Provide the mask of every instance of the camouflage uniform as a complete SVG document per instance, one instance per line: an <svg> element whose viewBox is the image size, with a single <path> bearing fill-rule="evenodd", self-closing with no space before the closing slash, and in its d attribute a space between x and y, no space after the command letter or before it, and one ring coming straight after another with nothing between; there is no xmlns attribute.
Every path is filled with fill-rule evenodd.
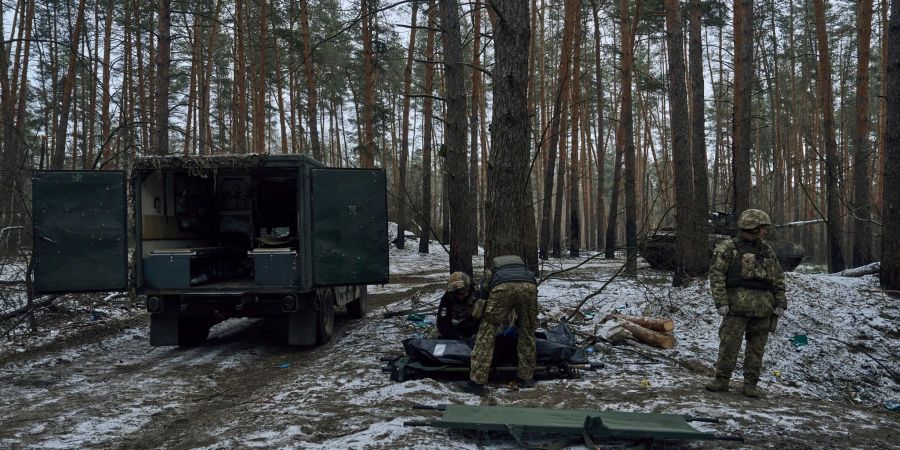
<svg viewBox="0 0 900 450"><path fill-rule="evenodd" d="M446 292L441 298L438 310L435 337L446 339L467 339L473 336L478 331L480 320L474 317L472 313L474 304L477 299L473 288L467 275L461 272L456 272L451 275ZM456 294L464 290L464 296L460 298Z"/></svg>
<svg viewBox="0 0 900 450"><path fill-rule="evenodd" d="M537 288L533 274L525 269L523 264L517 264L513 269L522 275L527 274L531 281L525 281L526 276L519 276L520 280L498 281L503 278L500 273L511 266L499 266L495 257L495 270L486 272L482 283L488 283L489 296L477 336L471 359L470 378L473 383L482 385L487 382L494 350L495 338L504 320L513 312L517 314L518 328L518 338L517 349L518 361L517 376L524 381L533 379L536 357L534 333L537 327L538 304L537 299Z"/></svg>
<svg viewBox="0 0 900 450"><path fill-rule="evenodd" d="M727 313L723 319L719 332L720 342L718 360L716 366L716 382L721 389L709 390L725 390L736 364L742 338L746 336L744 368L745 394L748 387L755 388L761 370L763 354L770 330L770 324L776 308L787 309L783 271L772 248L759 239L749 240L741 235L727 240L718 245L715 251L714 261L709 272L710 288L717 309L727 306ZM748 210L741 217L745 220L748 213L755 212L761 213L759 221L763 225L769 225L768 215L758 210ZM741 227L740 220L738 226L745 230L758 228Z"/></svg>

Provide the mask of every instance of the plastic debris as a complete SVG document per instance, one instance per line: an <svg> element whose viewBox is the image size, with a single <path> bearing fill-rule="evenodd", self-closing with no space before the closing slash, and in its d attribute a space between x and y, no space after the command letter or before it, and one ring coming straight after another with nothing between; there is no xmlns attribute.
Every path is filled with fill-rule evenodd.
<svg viewBox="0 0 900 450"><path fill-rule="evenodd" d="M409 321L415 326L419 328L425 328L434 325L434 321L426 319L425 317L419 314L410 314L405 318Z"/></svg>
<svg viewBox="0 0 900 450"><path fill-rule="evenodd" d="M651 384L649 380L648 379L644 379L640 381L639 385L643 388L650 388L651 386Z"/></svg>
<svg viewBox="0 0 900 450"><path fill-rule="evenodd" d="M791 337L790 340L793 346L798 350L808 345L808 338L806 335L798 334Z"/></svg>
<svg viewBox="0 0 900 450"><path fill-rule="evenodd" d="M518 332L516 328L511 326L509 327L508 327L503 331L501 333L502 336L511 337L516 337L518 336Z"/></svg>
<svg viewBox="0 0 900 450"><path fill-rule="evenodd" d="M885 408L890 411L900 411L900 401L885 401L884 404Z"/></svg>
<svg viewBox="0 0 900 450"><path fill-rule="evenodd" d="M291 364L287 362L284 362L276 366L277 368L282 369L287 369L291 367Z"/></svg>
<svg viewBox="0 0 900 450"><path fill-rule="evenodd" d="M775 370L774 369L773 374L775 377L780 378L782 376L782 372L779 370Z"/></svg>

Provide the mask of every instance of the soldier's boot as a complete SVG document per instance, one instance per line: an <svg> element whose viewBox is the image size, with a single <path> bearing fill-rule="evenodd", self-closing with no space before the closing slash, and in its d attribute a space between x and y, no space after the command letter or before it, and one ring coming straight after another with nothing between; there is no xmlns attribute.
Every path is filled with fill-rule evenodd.
<svg viewBox="0 0 900 450"><path fill-rule="evenodd" d="M532 379L525 379L517 377L516 381L519 388L530 388L534 387L535 383L536 382Z"/></svg>
<svg viewBox="0 0 900 450"><path fill-rule="evenodd" d="M743 395L749 398L765 398L764 394L758 388L755 382L745 382L743 388Z"/></svg>
<svg viewBox="0 0 900 450"><path fill-rule="evenodd" d="M479 384L469 380L463 384L462 389L465 392L481 396L485 393L485 388L483 384Z"/></svg>
<svg viewBox="0 0 900 450"><path fill-rule="evenodd" d="M727 392L729 389L729 379L722 377L717 377L712 381L705 385L705 389L712 392Z"/></svg>

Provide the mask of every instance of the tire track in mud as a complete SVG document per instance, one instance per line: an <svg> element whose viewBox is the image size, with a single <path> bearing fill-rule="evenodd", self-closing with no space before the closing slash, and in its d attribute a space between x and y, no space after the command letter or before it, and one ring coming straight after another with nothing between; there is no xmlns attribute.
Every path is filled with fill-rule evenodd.
<svg viewBox="0 0 900 450"><path fill-rule="evenodd" d="M386 418L372 416L371 411L363 405L355 405L347 400L354 395L354 389L365 391L366 387L353 386L356 379L382 376L378 355L353 351L369 339L366 329L381 320L379 308L410 298L434 292L444 284L420 277L406 277L405 282L415 281L412 287L405 291L369 295L370 312L365 319L353 321L339 321L332 340L324 346L307 349L301 349L268 342L270 351L244 366L221 373L215 384L182 404L178 411L166 417L157 417L139 430L117 441L115 446L178 447L228 447L233 444L253 442L252 436L262 430L283 430L310 443L351 434ZM335 383L345 385L339 392L319 388L324 384ZM265 433L258 439L271 439L270 435ZM283 337L275 337L277 343L284 342ZM288 369L277 369L286 362ZM357 419L347 421L348 416Z"/></svg>
<svg viewBox="0 0 900 450"><path fill-rule="evenodd" d="M354 321L338 320L333 341L319 348L299 348L286 345L286 325L276 320L231 320L215 326L206 345L192 348L149 347L147 329L148 315L144 313L73 335L24 353L8 355L0 366L0 397L11 402L0 408L0 447L44 447L49 446L107 448L212 445L223 438L216 430L233 428L280 393L282 387L319 372L318 367L333 366L335 350L340 347L344 336L381 315L377 308L438 289L442 283L431 278L408 276L403 281L412 285L407 290L370 295L370 318ZM345 413L345 406L320 404L322 416ZM343 376L350 378L359 374L350 367ZM288 363L291 369L277 369L283 363Z"/></svg>

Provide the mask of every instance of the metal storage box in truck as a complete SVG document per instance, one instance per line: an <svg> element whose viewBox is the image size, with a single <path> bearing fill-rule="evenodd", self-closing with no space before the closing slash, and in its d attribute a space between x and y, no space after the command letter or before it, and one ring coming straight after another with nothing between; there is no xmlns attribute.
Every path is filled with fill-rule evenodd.
<svg viewBox="0 0 900 450"><path fill-rule="evenodd" d="M333 332L335 308L345 309L352 319L366 315L366 285L387 283L389 277L385 172L380 169L328 168L304 155L138 157L127 175L121 171L35 171L33 177L34 276L36 293L107 291L132 289L151 313L150 336L151 345L194 345L205 341L212 324L233 317L287 317L289 344L308 345L326 342Z"/></svg>

